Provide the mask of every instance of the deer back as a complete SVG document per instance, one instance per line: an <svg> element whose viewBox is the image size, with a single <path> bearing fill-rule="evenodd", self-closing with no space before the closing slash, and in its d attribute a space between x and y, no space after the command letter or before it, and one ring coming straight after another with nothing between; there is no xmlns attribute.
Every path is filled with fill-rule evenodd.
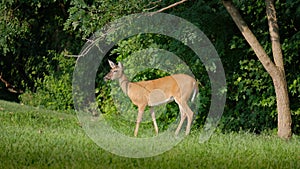
<svg viewBox="0 0 300 169"><path fill-rule="evenodd" d="M193 88L196 82L193 77L183 74L176 74L174 75L168 76L153 80L144 81L136 82L129 83L128 88L128 95L129 97L135 105L146 105L153 106L165 103L171 101L175 98L183 100L187 100L190 96L193 91Z"/></svg>

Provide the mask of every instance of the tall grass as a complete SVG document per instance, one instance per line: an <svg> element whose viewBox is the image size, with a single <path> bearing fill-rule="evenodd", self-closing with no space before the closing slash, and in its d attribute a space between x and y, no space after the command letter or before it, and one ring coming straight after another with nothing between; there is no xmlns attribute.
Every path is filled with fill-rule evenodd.
<svg viewBox="0 0 300 169"><path fill-rule="evenodd" d="M219 133L213 134L210 140L202 144L198 143L199 132L194 130L191 134L171 150L160 155L148 158L128 158L117 156L98 147L85 133L74 114L70 113L49 111L8 102L0 101L0 168L208 168L296 168L300 168L300 136L294 136L292 140L286 142L278 138L274 135L262 134L264 135L257 135L249 133L229 133L225 134Z"/></svg>

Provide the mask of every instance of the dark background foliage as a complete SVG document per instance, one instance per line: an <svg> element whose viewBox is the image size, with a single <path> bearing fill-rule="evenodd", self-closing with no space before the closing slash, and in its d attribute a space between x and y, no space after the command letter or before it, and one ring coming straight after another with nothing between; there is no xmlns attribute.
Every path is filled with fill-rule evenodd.
<svg viewBox="0 0 300 169"><path fill-rule="evenodd" d="M171 4L177 1L143 1L131 0L127 1L99 0L9 0L0 2L0 9L2 14L0 18L0 71L2 78L25 92L17 98L18 94L7 93L4 83L0 83L1 99L13 100L26 104L60 110L73 109L72 92L72 73L76 58L69 55L77 55L88 38L96 31L109 22L113 20L129 14L156 10ZM214 45L220 56L226 73L227 87L227 99L225 111L219 128L226 131L248 130L258 133L275 129L277 125L276 118L276 105L274 88L270 77L240 33L220 1L195 1L191 0L164 12L181 17L191 22L204 32ZM300 71L299 67L300 17L300 1L287 0L285 1L276 1L276 7L289 92L293 122L293 132L300 134ZM210 85L206 71L200 62L195 59L195 54L181 43L173 39L158 35L145 35L131 37L118 43L106 58L116 61L122 61L136 51L150 47L164 49L174 53L187 63L200 84L200 103L194 127L201 127L204 122L209 106L210 92ZM234 1L243 17L270 57L271 49L264 0L256 1ZM110 95L111 90L109 84L105 84L102 79L105 72L109 71L107 63L103 62L100 66L96 81L96 95L102 112L114 117L117 113ZM176 119L178 109L174 103L167 107L167 113L160 117L160 124L167 124ZM135 80L143 80L162 76L166 74L158 71L150 70L136 75Z"/></svg>

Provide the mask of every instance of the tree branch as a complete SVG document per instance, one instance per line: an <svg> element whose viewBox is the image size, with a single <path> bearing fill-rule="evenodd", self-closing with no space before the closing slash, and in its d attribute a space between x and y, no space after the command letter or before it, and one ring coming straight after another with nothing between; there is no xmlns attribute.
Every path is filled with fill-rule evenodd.
<svg viewBox="0 0 300 169"><path fill-rule="evenodd" d="M283 57L280 43L279 28L279 27L277 23L276 13L274 4L274 0L266 0L266 10L269 28L270 36L272 44L272 50L274 61L276 65L280 70L283 74L284 72L284 68Z"/></svg>
<svg viewBox="0 0 300 169"><path fill-rule="evenodd" d="M0 74L0 81L4 83L7 89L8 90L13 93L23 93L23 91L22 90L18 90L15 88L16 87L12 85L2 77L2 71Z"/></svg>
<svg viewBox="0 0 300 169"><path fill-rule="evenodd" d="M0 81L1 81L5 84L6 88L9 88L14 87L2 77L2 71L0 74Z"/></svg>
<svg viewBox="0 0 300 169"><path fill-rule="evenodd" d="M144 9L144 11L149 11L154 9L159 6L157 5L163 0L157 0L159 1L151 2L145 7L147 7L153 5L154 5L154 6Z"/></svg>
<svg viewBox="0 0 300 169"><path fill-rule="evenodd" d="M168 6L154 12L152 13L156 14L154 13L159 13L171 8L172 8L187 1L188 0L181 0L181 1L174 3Z"/></svg>
<svg viewBox="0 0 300 169"><path fill-rule="evenodd" d="M234 21L240 30L242 34L248 43L254 51L260 61L263 65L266 70L270 75L272 78L275 77L278 72L278 70L275 65L269 57L255 36L249 28L246 23L241 16L238 10L236 9L231 0L227 1L228 0L222 0L223 4L228 12L231 16Z"/></svg>

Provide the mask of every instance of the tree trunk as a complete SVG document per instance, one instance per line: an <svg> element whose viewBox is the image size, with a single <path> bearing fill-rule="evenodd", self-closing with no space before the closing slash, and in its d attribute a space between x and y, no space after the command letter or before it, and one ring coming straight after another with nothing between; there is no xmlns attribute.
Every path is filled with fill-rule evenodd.
<svg viewBox="0 0 300 169"><path fill-rule="evenodd" d="M280 138L289 139L290 139L292 135L291 128L292 121L291 116L289 104L289 99L287 89L287 85L286 80L284 74L280 72L276 77L272 77L275 88L276 96L277 107L278 117L278 133L277 133Z"/></svg>
<svg viewBox="0 0 300 169"><path fill-rule="evenodd" d="M276 13L273 0L266 0L266 9L268 20L270 35L272 43L272 50L275 63L271 60L265 51L249 28L231 1L227 1L223 0L223 5L224 5L234 21L249 44L266 70L270 75L273 81L275 89L277 105L278 119L278 137L286 139L290 139L292 135L291 128L291 115L289 105L289 100L286 81L285 77L283 60L280 43L279 36L278 26L277 24Z"/></svg>
<svg viewBox="0 0 300 169"><path fill-rule="evenodd" d="M292 134L291 129L291 125L292 121L291 116L289 104L289 100L286 80L285 75L284 65L283 61L283 57L281 48L279 32L279 28L277 23L276 12L274 4L274 0L266 0L266 10L268 21L269 29L272 45L272 51L274 59L275 65L276 65L278 70L278 74L274 75L274 77L272 77L274 83L276 95L277 104L278 118L278 136L282 138L288 139L290 138Z"/></svg>

